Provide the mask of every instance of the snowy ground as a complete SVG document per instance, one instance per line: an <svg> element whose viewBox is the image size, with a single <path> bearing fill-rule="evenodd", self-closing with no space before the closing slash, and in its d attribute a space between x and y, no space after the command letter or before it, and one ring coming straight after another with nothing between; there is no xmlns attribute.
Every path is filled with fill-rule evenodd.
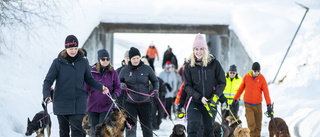
<svg viewBox="0 0 320 137"><path fill-rule="evenodd" d="M274 0L266 1L258 0L230 1L188 0L184 1L142 0L135 1L129 0L103 0L97 1L71 0L67 1L60 1L61 6L57 9L50 10L61 15L57 20L63 25L52 26L37 26L30 32L24 31L22 26L15 26L16 30L9 29L4 26L0 26L1 31L5 33L4 38L4 43L0 43L0 109L2 113L0 120L0 137L17 137L24 136L28 117L32 118L34 114L41 110L42 86L44 78L53 60L63 48L65 37L70 34L77 35L81 46L100 21L109 22L133 22L158 23L230 24L230 28L234 30L245 47L252 60L260 62L262 68L261 71L268 81L272 81L285 53L305 11L292 0ZM269 85L271 100L275 102L274 115L283 118L288 125L292 137L320 137L320 105L319 101L320 65L320 17L320 2L316 0L297 0L310 8L284 64L279 74L277 81L285 77L283 83ZM138 47L143 55L148 45L153 40L158 47L161 59L167 45L171 45L181 65L184 57L189 56L195 35L151 34L134 35L130 34L115 34L115 49L133 46ZM154 132L160 136L170 136L173 125L169 120L165 120L158 131ZM51 114L53 123L52 136L58 137L58 124L55 116ZM125 50L115 50L114 54L120 56L112 61L117 68ZM268 136L267 124L269 120L263 116L262 136ZM160 61L156 61L157 73L161 72ZM243 109L240 118L245 123ZM180 120L174 120L175 123L184 123ZM262 112L266 111L265 103ZM53 106L49 105L49 113ZM38 23L37 19L32 21ZM137 132L140 137L141 132Z"/></svg>

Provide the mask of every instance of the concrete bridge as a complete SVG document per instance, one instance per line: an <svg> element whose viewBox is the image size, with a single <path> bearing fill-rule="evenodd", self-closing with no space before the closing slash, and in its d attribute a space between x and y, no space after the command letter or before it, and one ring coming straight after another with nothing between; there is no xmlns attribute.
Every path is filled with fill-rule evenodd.
<svg viewBox="0 0 320 137"><path fill-rule="evenodd" d="M110 53L112 59L114 46L113 45L114 33L162 33L185 34L196 34L200 32L201 34L205 34L209 50L211 54L215 55L220 62L224 70L228 71L230 65L236 64L238 71L238 73L242 76L251 70L252 60L248 55L240 41L234 32L234 31L229 29L228 25L200 24L146 24L124 23L100 23L93 31L82 47L87 50L88 54L87 55L89 62L96 62L97 55L97 51L102 48L107 49Z"/></svg>

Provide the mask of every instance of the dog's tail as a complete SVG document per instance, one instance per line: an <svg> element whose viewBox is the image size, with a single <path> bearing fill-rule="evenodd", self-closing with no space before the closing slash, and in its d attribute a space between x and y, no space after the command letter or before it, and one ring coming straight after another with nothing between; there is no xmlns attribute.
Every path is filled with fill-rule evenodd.
<svg viewBox="0 0 320 137"><path fill-rule="evenodd" d="M95 134L94 132L95 136L96 137L101 137L102 123L97 125L96 124L95 130Z"/></svg>

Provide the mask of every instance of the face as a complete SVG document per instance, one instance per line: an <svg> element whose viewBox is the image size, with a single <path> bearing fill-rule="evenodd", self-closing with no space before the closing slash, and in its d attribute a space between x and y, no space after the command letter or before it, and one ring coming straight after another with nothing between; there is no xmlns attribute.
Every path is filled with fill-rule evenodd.
<svg viewBox="0 0 320 137"><path fill-rule="evenodd" d="M234 78L236 76L237 72L233 71L229 71L228 73L229 73L230 78Z"/></svg>
<svg viewBox="0 0 320 137"><path fill-rule="evenodd" d="M169 66L167 63L165 68L167 72L171 72L172 71L172 67L169 63Z"/></svg>
<svg viewBox="0 0 320 137"><path fill-rule="evenodd" d="M204 55L204 48L201 48L197 47L193 49L194 55L195 55L197 59L202 59Z"/></svg>
<svg viewBox="0 0 320 137"><path fill-rule="evenodd" d="M100 59L100 62L101 66L105 67L109 65L110 63L110 58L106 57L104 57Z"/></svg>
<svg viewBox="0 0 320 137"><path fill-rule="evenodd" d="M68 55L71 57L75 57L77 55L78 51L78 47L70 47L72 48L67 48L66 50Z"/></svg>
<svg viewBox="0 0 320 137"><path fill-rule="evenodd" d="M256 77L257 76L259 75L260 71L258 70L252 70L252 75Z"/></svg>
<svg viewBox="0 0 320 137"><path fill-rule="evenodd" d="M138 65L140 62L140 56L138 55L135 56L130 59L132 65L134 66L138 66Z"/></svg>
<svg viewBox="0 0 320 137"><path fill-rule="evenodd" d="M124 60L126 65L128 65L128 63L130 60L130 58L129 57L125 57Z"/></svg>

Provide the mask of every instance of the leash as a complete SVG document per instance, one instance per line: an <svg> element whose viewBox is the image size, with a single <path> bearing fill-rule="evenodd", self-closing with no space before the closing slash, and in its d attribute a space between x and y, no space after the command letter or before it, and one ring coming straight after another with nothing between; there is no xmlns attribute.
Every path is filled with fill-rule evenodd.
<svg viewBox="0 0 320 137"><path fill-rule="evenodd" d="M144 102L151 97L154 97L154 93L156 92L160 93L159 92L158 90L153 90L153 91L150 95L148 94L143 93L135 91L126 87L126 85L124 85L126 92L128 96L133 102L138 103L142 103ZM136 101L132 98L128 92L128 90L134 93L141 94L139 95L147 96L147 98L145 100L141 101ZM170 120L173 124L174 125L175 125L171 117L165 108L162 102L159 97L157 98L162 107L166 113Z"/></svg>
<svg viewBox="0 0 320 137"><path fill-rule="evenodd" d="M186 114L184 122L186 123L187 121L187 111L192 100L192 96L191 96L188 101L185 111Z"/></svg>
<svg viewBox="0 0 320 137"><path fill-rule="evenodd" d="M239 126L239 123L237 119L236 119L234 115L230 109L229 105L228 108L228 109L231 114Z"/></svg>

